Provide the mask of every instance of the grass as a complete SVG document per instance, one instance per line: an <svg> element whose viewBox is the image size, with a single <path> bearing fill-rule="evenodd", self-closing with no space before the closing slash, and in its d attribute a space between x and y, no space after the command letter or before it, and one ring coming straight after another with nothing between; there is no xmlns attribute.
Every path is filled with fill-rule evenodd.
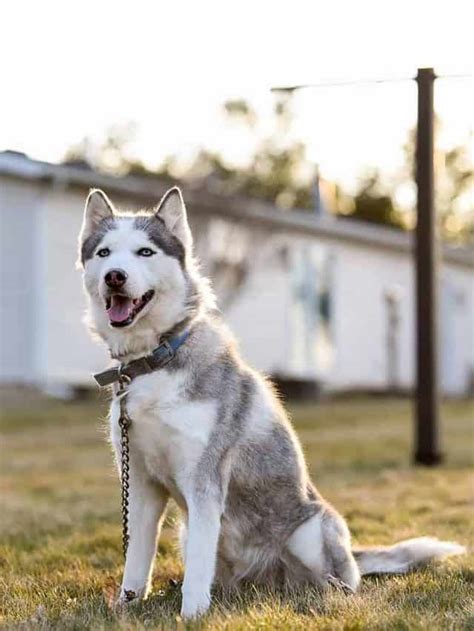
<svg viewBox="0 0 474 631"><path fill-rule="evenodd" d="M189 627L207 629L302 629L339 630L394 629L399 630L474 629L472 555L452 559L407 576L366 578L359 594L350 598L334 592L323 597L311 588L290 594L272 593L247 587L239 595L216 594L211 612L202 621L188 625L179 620L180 592L178 583L183 574L169 521L161 541L155 571L153 592L149 600L118 616L106 605L121 575L119 488L103 426L97 419L105 416L105 402L67 404L41 400L24 409L18 406L3 412L0 576L0 627L11 629L181 629ZM411 411L408 401L358 398L315 405L297 405L290 410L304 446L313 478L324 495L346 516L357 544L386 543L420 534L430 534L472 545L473 447L472 406L466 402L450 402L443 406L443 446L446 456L443 467L430 469L410 465L411 435Z"/></svg>

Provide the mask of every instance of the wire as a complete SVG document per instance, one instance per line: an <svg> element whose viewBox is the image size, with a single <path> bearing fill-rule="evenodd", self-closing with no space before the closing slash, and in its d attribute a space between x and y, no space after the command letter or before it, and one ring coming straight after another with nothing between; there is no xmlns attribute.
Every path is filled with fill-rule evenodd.
<svg viewBox="0 0 474 631"><path fill-rule="evenodd" d="M416 80L416 77L400 77L396 78L387 78L360 80L349 80L325 82L310 84L305 84L290 86L272 87L271 92L290 92L302 89L307 89L333 87L342 87L360 85L371 85L387 83L396 83L412 81ZM436 75L436 79L460 79L473 78L473 74L448 74L444 75Z"/></svg>
<svg viewBox="0 0 474 631"><path fill-rule="evenodd" d="M335 81L331 82L324 82L312 84L304 84L292 86L273 87L270 91L293 91L301 89L333 87L342 87L354 85L368 85L373 84L403 82L412 80L412 77L402 77L404 78L390 79L382 79L360 80Z"/></svg>
<svg viewBox="0 0 474 631"><path fill-rule="evenodd" d="M445 75L436 75L436 78L443 79L472 79L474 78L474 74L447 74Z"/></svg>

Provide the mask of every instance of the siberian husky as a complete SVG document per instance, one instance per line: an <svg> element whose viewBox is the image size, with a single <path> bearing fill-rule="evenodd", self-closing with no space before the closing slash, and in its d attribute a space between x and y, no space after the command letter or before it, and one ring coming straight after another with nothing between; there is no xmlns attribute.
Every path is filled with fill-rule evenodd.
<svg viewBox="0 0 474 631"><path fill-rule="evenodd" d="M268 584L308 582L324 589L335 585L354 592L359 586L361 575L375 573L402 573L436 558L464 552L461 545L425 537L412 539L387 547L353 550L346 521L323 499L309 479L301 447L284 410L268 381L241 360L232 338L219 317L209 283L199 273L193 254L193 241L181 192L175 187L167 192L155 210L131 214L117 211L102 190L92 190L87 199L79 242L80 258L88 301L88 321L93 333L104 341L118 364L123 365L150 354L164 338L187 335L166 367L135 377L128 386L127 411L132 420L130 431L130 536L119 603L124 603L132 597L145 598L149 591L158 535L169 498L175 499L183 514L182 546L185 572L182 590L182 616L190 619L208 610L212 584L235 585L244 580ZM110 421L111 441L120 464L119 400L116 395L111 404Z"/></svg>

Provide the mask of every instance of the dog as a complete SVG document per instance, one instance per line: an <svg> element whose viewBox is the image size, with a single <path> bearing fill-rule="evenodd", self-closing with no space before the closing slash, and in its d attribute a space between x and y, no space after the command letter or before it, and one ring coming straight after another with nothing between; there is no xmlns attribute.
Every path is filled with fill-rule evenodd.
<svg viewBox="0 0 474 631"><path fill-rule="evenodd" d="M158 536L169 498L174 499L184 515L181 542L185 571L182 589L182 617L191 619L206 612L210 605L212 584L233 586L244 580L273 585L309 583L324 589L336 586L355 593L363 575L377 573L404 573L433 559L464 552L463 546L426 537L412 539L387 547L353 550L346 521L319 493L310 480L301 448L288 417L269 381L244 362L217 309L210 284L201 274L193 254L193 241L183 197L178 187L168 191L155 210L135 213L118 212L104 192L93 189L87 198L79 241L79 256L88 303L88 324L94 335L106 343L117 365L125 366L152 353L160 342L181 336L180 344L167 365L135 377L127 386L126 409L132 421L129 432L129 539L119 603L148 596ZM117 463L121 461L120 397L114 396L110 412L110 432Z"/></svg>

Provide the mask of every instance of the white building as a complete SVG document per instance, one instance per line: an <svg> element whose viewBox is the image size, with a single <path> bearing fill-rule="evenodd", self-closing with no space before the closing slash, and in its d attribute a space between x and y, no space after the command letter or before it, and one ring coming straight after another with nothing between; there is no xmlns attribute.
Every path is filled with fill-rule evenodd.
<svg viewBox="0 0 474 631"><path fill-rule="evenodd" d="M414 281L411 237L398 231L344 219L318 217L305 211L282 212L256 200L222 199L202 191L184 191L190 219L195 235L197 252L203 262L204 270L212 277L224 315L239 340L244 356L257 368L284 379L319 382L330 390L406 388L413 387L415 338L414 319ZM117 179L77 167L52 165L31 160L20 154L8 152L0 154L1 303L0 308L0 383L29 383L49 388L91 384L90 373L102 368L108 362L106 351L91 341L81 320L85 305L79 272L75 268L77 237L87 190L93 186L103 188L120 207L154 206L167 185L154 179L131 177ZM474 318L474 259L470 250L444 247L440 286L440 356L441 383L445 394L464 394L472 387L474 364L473 326Z"/></svg>

